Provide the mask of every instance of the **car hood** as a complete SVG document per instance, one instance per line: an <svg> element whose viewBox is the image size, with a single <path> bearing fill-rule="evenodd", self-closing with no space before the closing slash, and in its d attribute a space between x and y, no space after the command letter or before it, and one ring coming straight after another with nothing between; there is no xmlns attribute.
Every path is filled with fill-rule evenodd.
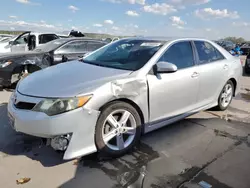
<svg viewBox="0 0 250 188"><path fill-rule="evenodd" d="M109 68L92 65L78 61L73 61L71 62L64 63L41 70L30 75L23 80L19 82L18 86L18 90L21 94L38 97L46 97L50 98L63 97L72 97L89 92L107 82L128 76L132 72L130 71Z"/></svg>

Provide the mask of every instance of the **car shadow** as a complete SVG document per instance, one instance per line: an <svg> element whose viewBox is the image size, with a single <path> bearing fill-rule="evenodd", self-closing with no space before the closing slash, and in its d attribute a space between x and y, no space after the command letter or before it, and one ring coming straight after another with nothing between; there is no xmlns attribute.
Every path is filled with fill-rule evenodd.
<svg viewBox="0 0 250 188"><path fill-rule="evenodd" d="M62 160L62 154L56 152L51 148L47 146L46 145L46 141L43 140L43 139L17 132L13 130L9 123L9 121L7 113L7 103L4 103L0 104L0 156L8 157L9 155L13 156L18 155L23 155L33 160L39 161L43 166L48 167L55 166L63 163L66 162Z"/></svg>

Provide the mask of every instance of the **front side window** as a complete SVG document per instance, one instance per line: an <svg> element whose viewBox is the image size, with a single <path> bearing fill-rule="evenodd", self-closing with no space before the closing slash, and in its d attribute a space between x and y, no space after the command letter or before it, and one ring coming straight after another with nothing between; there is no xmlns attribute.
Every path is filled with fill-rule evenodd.
<svg viewBox="0 0 250 188"><path fill-rule="evenodd" d="M200 41L196 41L194 42L198 53L199 59L199 64L205 64L207 63L216 61L224 59L224 56L214 47L209 43L208 42Z"/></svg>
<svg viewBox="0 0 250 188"><path fill-rule="evenodd" d="M104 47L99 49L93 53L88 56L84 58L83 62L94 65L113 68L118 69L129 70L134 71L139 69L143 67L153 56L163 45L165 42L153 40L131 39L123 39L125 40L120 40L110 44Z"/></svg>
<svg viewBox="0 0 250 188"><path fill-rule="evenodd" d="M162 61L175 64L176 65L178 69L182 69L194 66L194 59L192 47L190 42L186 41L184 42L179 42L172 45L163 55L160 59L159 61Z"/></svg>
<svg viewBox="0 0 250 188"><path fill-rule="evenodd" d="M21 36L14 41L14 45L28 44L26 43L29 41L27 41L29 34L28 32L27 34L25 34Z"/></svg>
<svg viewBox="0 0 250 188"><path fill-rule="evenodd" d="M57 53L83 53L87 51L87 42L83 41L73 41L75 42L71 42L67 44L66 44L59 49L58 49Z"/></svg>

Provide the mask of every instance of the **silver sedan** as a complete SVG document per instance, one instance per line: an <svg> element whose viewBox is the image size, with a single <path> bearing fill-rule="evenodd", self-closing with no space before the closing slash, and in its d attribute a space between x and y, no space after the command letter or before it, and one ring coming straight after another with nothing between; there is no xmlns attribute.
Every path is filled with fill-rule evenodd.
<svg viewBox="0 0 250 188"><path fill-rule="evenodd" d="M12 95L8 105L8 110L11 124L16 131L48 139L54 149L65 151L63 159L70 159L90 154L97 151L107 156L119 156L124 154L134 146L143 134L173 123L199 111L215 107L219 110L225 110L229 105L233 97L238 93L239 79L242 74L242 66L239 58L234 57L218 45L208 40L189 38L165 40L161 39L139 38L127 38L111 43L88 55L80 61L74 61L45 69L32 74L21 81Z"/></svg>

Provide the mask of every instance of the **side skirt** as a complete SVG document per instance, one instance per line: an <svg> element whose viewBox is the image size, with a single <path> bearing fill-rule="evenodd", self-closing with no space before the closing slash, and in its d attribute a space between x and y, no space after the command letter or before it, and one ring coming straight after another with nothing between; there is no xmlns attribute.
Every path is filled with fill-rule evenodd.
<svg viewBox="0 0 250 188"><path fill-rule="evenodd" d="M163 119L152 122L150 122L144 125L145 126L144 130L144 134L158 129L166 126L183 119L194 114L204 110L206 110L211 108L217 106L217 104L219 103L215 102L214 103L204 106L200 108L198 108L189 112L175 116Z"/></svg>

